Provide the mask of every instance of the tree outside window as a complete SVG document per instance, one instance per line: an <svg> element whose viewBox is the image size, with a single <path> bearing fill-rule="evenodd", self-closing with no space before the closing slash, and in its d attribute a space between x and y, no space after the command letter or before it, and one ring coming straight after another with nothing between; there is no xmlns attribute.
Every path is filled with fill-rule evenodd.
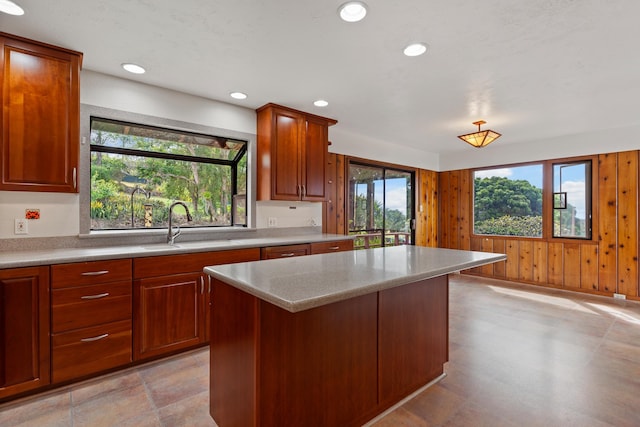
<svg viewBox="0 0 640 427"><path fill-rule="evenodd" d="M187 226L226 226L246 224L244 204L233 204L234 196L246 196L246 142L222 137L161 128L97 118L91 118L91 228L95 230L143 228L165 228L168 222L168 208L173 201L182 201L189 206L193 219ZM178 220L187 218L183 212L177 209L174 213ZM234 205L241 208L234 211Z"/></svg>
<svg viewBox="0 0 640 427"><path fill-rule="evenodd" d="M481 235L496 235L530 237L542 237L543 199L542 185L543 169L541 164L474 171L474 233Z"/></svg>

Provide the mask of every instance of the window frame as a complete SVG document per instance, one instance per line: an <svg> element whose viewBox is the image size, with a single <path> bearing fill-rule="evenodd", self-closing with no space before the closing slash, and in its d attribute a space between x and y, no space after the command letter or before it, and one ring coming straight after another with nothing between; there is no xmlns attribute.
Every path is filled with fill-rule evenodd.
<svg viewBox="0 0 640 427"><path fill-rule="evenodd" d="M594 221L593 208L593 178L594 164L593 160L589 158L589 159L562 161L552 161L551 166L551 193L550 201L552 213L550 218L551 220L551 238L555 240L562 239L567 239L581 241L589 241L593 240L593 225ZM585 225L587 228L587 237L573 236L554 236L554 229L553 217L555 209L561 209L555 207L555 202L554 173L554 167L557 165L572 165L585 164L589 163L590 173L585 178L585 188L588 192L585 198L586 205L585 208ZM565 198L565 206L569 206Z"/></svg>
<svg viewBox="0 0 640 427"><path fill-rule="evenodd" d="M228 237L256 230L256 202L255 198L256 178L255 170L256 148L256 134L222 128L211 125L205 125L111 108L107 107L101 107L88 104L81 104L80 117L81 136L80 145L80 163L78 175L79 199L77 203L79 212L79 237L84 238L94 237L107 239L114 238L160 235L166 234L166 229L158 228L144 229L140 228L128 229L92 230L90 204L91 200L91 151L90 147L91 135L90 117L98 117L107 120L134 123L140 125L210 136L211 135L246 142L247 169L246 184L246 224L235 226L218 226L186 227L182 229L183 234L197 234L201 239L210 234L211 238ZM119 240L115 244L122 244Z"/></svg>
<svg viewBox="0 0 640 427"><path fill-rule="evenodd" d="M541 241L562 243L597 242L598 232L597 228L598 220L597 204L598 196L597 190L598 176L598 155L592 156L581 156L565 158L560 158L509 164L502 164L470 169L470 178L471 186L469 195L471 217L469 223L471 238L497 238L509 240L527 240L537 242ZM542 181L542 201L543 205L542 210L543 214L542 223L542 237L537 237L497 235L476 234L474 225L475 217L474 201L475 195L475 188L474 175L476 171L527 166L542 165L543 174ZM564 163L581 163L579 162L591 161L591 170L589 187L591 196L589 202L591 213L590 225L591 233L590 238L574 237L553 237L553 165Z"/></svg>
<svg viewBox="0 0 640 427"><path fill-rule="evenodd" d="M158 151L144 150L95 144L90 140L89 148L91 154L95 152L142 158L173 160L185 162L190 162L220 166L230 168L230 191L229 200L232 201L237 192L238 172L238 165L247 152L247 141L236 140L245 144L242 147L236 154L233 160L211 158L172 153L166 153ZM180 135L208 138L218 138L218 135L210 135L164 127L154 126L144 124L134 123L130 121L114 120L96 116L90 116L90 129L93 130L93 121L120 125L125 127L140 128L162 132L174 133ZM190 226L185 224L183 228L208 228L227 227L246 226L246 220L241 222L234 217L233 204L230 214L230 224L218 225L210 225ZM91 231L114 230L129 230L142 229L142 227L133 227L129 228L117 228L91 229ZM152 227L155 228L163 229L167 227ZM90 161L90 171L92 164Z"/></svg>

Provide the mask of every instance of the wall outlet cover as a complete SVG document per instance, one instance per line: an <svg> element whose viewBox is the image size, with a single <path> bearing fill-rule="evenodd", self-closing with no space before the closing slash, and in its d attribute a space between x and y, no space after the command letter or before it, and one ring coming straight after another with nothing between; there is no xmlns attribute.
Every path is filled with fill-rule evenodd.
<svg viewBox="0 0 640 427"><path fill-rule="evenodd" d="M15 219L14 228L14 234L18 235L21 234L28 234L28 231L27 220L23 218L17 218Z"/></svg>

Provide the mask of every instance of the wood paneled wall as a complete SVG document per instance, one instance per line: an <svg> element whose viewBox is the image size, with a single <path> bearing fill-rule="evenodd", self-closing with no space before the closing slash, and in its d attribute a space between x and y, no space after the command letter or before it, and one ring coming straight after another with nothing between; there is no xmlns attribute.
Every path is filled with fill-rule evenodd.
<svg viewBox="0 0 640 427"><path fill-rule="evenodd" d="M622 294L631 299L640 299L638 257L639 151L600 154L592 177L597 180L593 200L594 230L598 231L591 241L563 239L535 239L472 235L472 196L473 186L471 170L459 170L439 173L439 224L438 243L440 247L475 250L507 254L507 261L469 270L469 273L491 277L606 295Z"/></svg>
<svg viewBox="0 0 640 427"><path fill-rule="evenodd" d="M335 234L347 234L346 220L346 193L345 180L346 168L344 155L329 153L327 162L326 177L327 180L325 189L327 193L327 201L323 202L323 232Z"/></svg>
<svg viewBox="0 0 640 427"><path fill-rule="evenodd" d="M416 223L415 244L421 246L437 247L438 243L438 173L433 171L423 170L419 170L416 174L417 187L416 196Z"/></svg>

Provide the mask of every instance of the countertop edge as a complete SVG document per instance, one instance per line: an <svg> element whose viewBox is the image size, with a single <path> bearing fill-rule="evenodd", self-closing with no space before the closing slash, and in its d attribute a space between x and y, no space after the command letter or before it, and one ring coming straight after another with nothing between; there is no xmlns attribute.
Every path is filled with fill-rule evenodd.
<svg viewBox="0 0 640 427"><path fill-rule="evenodd" d="M303 234L284 237L264 237L241 239L233 239L202 241L178 242L173 247L162 243L135 245L109 246L86 248L73 248L10 252L0 252L0 269L28 267L79 262L172 255L205 252L213 252L238 249L244 249L310 243L320 243L326 241L353 240L355 236L327 234ZM206 246L207 242L213 246Z"/></svg>
<svg viewBox="0 0 640 427"><path fill-rule="evenodd" d="M412 274L388 280L382 280L369 285L330 294L321 294L311 298L293 301L282 298L275 294L266 292L234 277L216 271L216 266L205 267L204 272L212 277L285 310L294 313L345 300L351 298L389 289L422 280L434 278L467 269L502 261L507 259L506 254L483 253L491 257L458 263L433 269L427 272ZM336 254L312 255L313 256L320 257ZM269 261L255 261L248 263L265 262ZM452 251L449 249L442 249L446 251ZM472 251L460 251L464 252L474 252Z"/></svg>

